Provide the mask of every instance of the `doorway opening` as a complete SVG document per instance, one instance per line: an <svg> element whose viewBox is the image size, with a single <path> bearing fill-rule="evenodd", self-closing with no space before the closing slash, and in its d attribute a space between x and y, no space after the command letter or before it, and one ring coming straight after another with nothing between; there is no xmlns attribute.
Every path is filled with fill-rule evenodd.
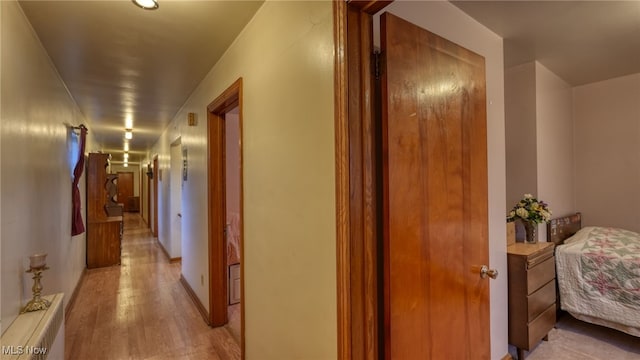
<svg viewBox="0 0 640 360"><path fill-rule="evenodd" d="M243 218L242 122L242 79L240 78L208 106L208 153L209 233L209 270L210 274L209 295L209 322L211 326L221 326L226 325L239 342L242 354L244 354L244 303Z"/></svg>

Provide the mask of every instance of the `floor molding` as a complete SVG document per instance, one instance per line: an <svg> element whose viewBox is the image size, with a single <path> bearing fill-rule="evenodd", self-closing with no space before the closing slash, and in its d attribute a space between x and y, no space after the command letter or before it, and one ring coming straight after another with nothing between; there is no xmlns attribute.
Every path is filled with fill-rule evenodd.
<svg viewBox="0 0 640 360"><path fill-rule="evenodd" d="M209 315L206 309L201 302L187 281L181 273L180 277L180 281L189 296L196 306L196 307L202 316L205 322L210 326L209 319Z"/></svg>
<svg viewBox="0 0 640 360"><path fill-rule="evenodd" d="M169 262L170 263L174 263L181 262L181 257L176 257L172 258L167 251L161 242L157 239L156 240L160 247L163 253Z"/></svg>
<svg viewBox="0 0 640 360"><path fill-rule="evenodd" d="M87 272L87 268L85 267L82 272L78 281L73 291L68 300L67 304L65 308L65 322L69 317L69 315L74 305L78 295L79 290L81 287L82 283L83 283Z"/></svg>

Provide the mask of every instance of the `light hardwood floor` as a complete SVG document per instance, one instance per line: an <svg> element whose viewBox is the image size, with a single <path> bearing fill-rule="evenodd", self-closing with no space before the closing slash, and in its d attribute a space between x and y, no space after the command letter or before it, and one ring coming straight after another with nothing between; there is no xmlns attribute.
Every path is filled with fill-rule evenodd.
<svg viewBox="0 0 640 360"><path fill-rule="evenodd" d="M238 344L227 328L211 328L207 326L180 283L180 263L170 264L138 214L126 214L122 247L122 265L88 271L80 288L75 304L65 324L65 358L69 360L84 359L213 359L228 360L240 359L240 352Z"/></svg>

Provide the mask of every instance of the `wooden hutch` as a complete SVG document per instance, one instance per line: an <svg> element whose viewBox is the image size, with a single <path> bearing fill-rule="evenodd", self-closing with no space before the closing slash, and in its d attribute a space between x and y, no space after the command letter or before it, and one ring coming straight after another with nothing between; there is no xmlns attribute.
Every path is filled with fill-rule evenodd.
<svg viewBox="0 0 640 360"><path fill-rule="evenodd" d="M103 153L90 153L88 158L86 183L87 195L87 234L86 243L87 269L116 265L120 264L121 254L121 243L123 227L122 207L116 203L115 198L117 194L117 175L107 173L110 155Z"/></svg>

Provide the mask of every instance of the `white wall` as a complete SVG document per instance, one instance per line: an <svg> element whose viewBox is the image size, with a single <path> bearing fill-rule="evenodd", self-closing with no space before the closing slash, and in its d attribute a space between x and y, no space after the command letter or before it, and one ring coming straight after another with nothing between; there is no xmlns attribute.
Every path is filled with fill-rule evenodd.
<svg viewBox="0 0 640 360"><path fill-rule="evenodd" d="M333 83L333 34L332 3L328 1L267 1L185 103L149 155L159 154L161 167L166 169L170 143L179 136L189 152L189 173L183 191L182 273L204 305L208 308L207 199L207 121L206 107L238 78L243 77L243 129L244 203L245 319L246 355L248 359L334 359L337 352L335 182ZM187 112L196 112L197 126L186 127ZM167 200L166 193L160 191L160 207ZM162 211L159 217L167 219Z"/></svg>
<svg viewBox="0 0 640 360"><path fill-rule="evenodd" d="M166 172L169 176L168 181L170 185L170 202L169 206L170 210L169 220L170 226L170 237L167 242L167 244L163 244L171 259L181 257L181 227L182 219L180 215L182 211L182 169L183 167L181 142L178 140L171 145L170 152L170 169Z"/></svg>
<svg viewBox="0 0 640 360"><path fill-rule="evenodd" d="M0 135L1 173L0 191L1 203L1 296L2 332L8 327L18 314L20 309L31 297L32 278L24 271L28 269L28 256L38 252L48 252L47 262L50 268L43 275L43 294L64 292L67 298L73 291L86 264L85 251L85 233L71 238L71 198L72 170L77 159L70 159L69 153L70 135L65 123L76 125L83 123L90 128L86 152L96 149L92 139L91 125L84 119L16 1L0 1L1 13L1 46L2 50ZM84 209L85 193L85 176L79 183Z"/></svg>
<svg viewBox="0 0 640 360"><path fill-rule="evenodd" d="M640 73L573 88L573 108L575 120L575 176L576 208L584 214L583 224L622 227L640 233Z"/></svg>
<svg viewBox="0 0 640 360"><path fill-rule="evenodd" d="M536 67L534 62L524 64L505 69L505 117L506 139L506 203L508 211L522 198L524 193L534 193L538 187L537 167L538 157L537 149L536 102Z"/></svg>
<svg viewBox="0 0 640 360"><path fill-rule="evenodd" d="M553 212L554 217L564 216L575 212L574 179L573 130L572 90L569 84L536 61L536 104L537 182L537 192L538 198L548 202ZM540 226L540 238L546 240L546 226Z"/></svg>
<svg viewBox="0 0 640 360"><path fill-rule="evenodd" d="M160 138L159 142L163 143L164 149L167 149L163 153L159 153L158 160L158 202L157 206L158 212L158 240L164 247L167 252L169 252L171 248L171 222L173 218L171 215L170 192L171 171L170 164L171 157L170 154L170 145L179 137L177 136L170 141L164 138Z"/></svg>
<svg viewBox="0 0 640 360"><path fill-rule="evenodd" d="M501 38L448 2L434 1L422 2L414 1L408 2L396 1L383 10L390 12L479 54L486 58L487 112L488 178L489 242L490 266L497 269L501 274L506 274L505 185L505 145L503 43ZM490 292L491 306L491 355L493 359L500 359L508 353L507 336L507 276L502 276L491 282Z"/></svg>
<svg viewBox="0 0 640 360"><path fill-rule="evenodd" d="M536 61L512 67L505 70L505 94L507 169L507 209L509 210L527 193L533 194L539 199L548 203L554 217L563 216L575 212L572 90L570 85ZM546 240L546 226L543 224L538 227L538 237L541 242Z"/></svg>

